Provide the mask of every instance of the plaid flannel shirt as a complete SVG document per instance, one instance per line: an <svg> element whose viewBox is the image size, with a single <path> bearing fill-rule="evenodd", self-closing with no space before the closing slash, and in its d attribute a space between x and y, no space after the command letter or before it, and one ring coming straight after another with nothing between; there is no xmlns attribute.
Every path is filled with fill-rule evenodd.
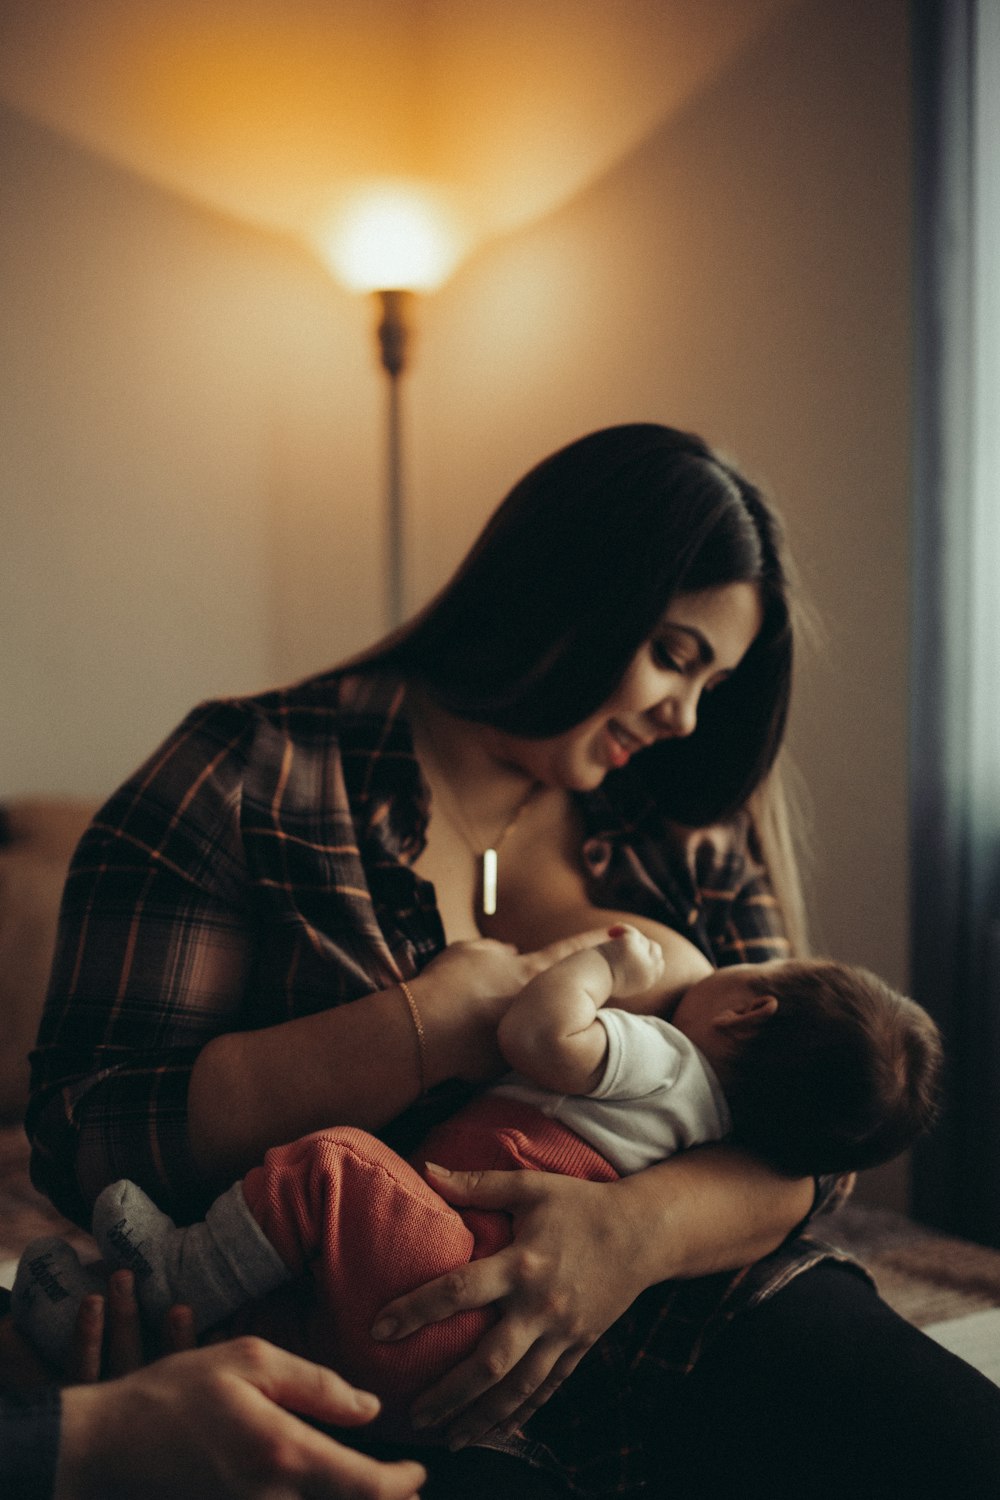
<svg viewBox="0 0 1000 1500"><path fill-rule="evenodd" d="M34 1181L68 1216L86 1224L90 1202L104 1184L125 1176L137 1182L176 1218L196 1218L209 1201L192 1159L187 1130L187 1091L195 1059L210 1039L227 1031L261 1028L357 999L418 972L446 943L430 885L414 872L429 812L405 714L405 689L385 673L333 671L280 691L200 705L102 808L78 847L67 879L51 986L33 1059L33 1092L27 1118ZM587 831L582 852L594 905L649 915L688 935L715 964L766 960L788 952L776 902L739 825L695 833L665 821L634 762L579 799ZM643 1370L686 1370L715 1328L830 1252L801 1237L745 1271L651 1289L599 1344L564 1388L531 1422L536 1460L555 1463L584 1492L640 1481L641 1433L616 1439L600 1371L633 1384ZM408 1112L385 1136L402 1151L466 1097L465 1087L446 1085ZM838 1184L824 1182L817 1203L837 1196ZM596 1376L594 1412L585 1396Z"/></svg>

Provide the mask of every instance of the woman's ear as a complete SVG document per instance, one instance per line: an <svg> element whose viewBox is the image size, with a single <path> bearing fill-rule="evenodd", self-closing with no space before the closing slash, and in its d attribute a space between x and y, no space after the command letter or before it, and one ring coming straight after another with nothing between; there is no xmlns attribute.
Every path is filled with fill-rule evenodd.
<svg viewBox="0 0 1000 1500"><path fill-rule="evenodd" d="M745 1043L753 1037L762 1025L778 1011L778 999L772 995L754 995L741 1003L722 1012L714 1018L713 1024L725 1039L733 1043Z"/></svg>

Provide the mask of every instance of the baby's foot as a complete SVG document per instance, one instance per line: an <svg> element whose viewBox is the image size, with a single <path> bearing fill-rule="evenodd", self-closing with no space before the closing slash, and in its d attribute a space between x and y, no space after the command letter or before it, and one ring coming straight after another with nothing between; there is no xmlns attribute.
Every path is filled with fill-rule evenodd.
<svg viewBox="0 0 1000 1500"><path fill-rule="evenodd" d="M629 924L617 924L609 930L610 941L601 944L600 948L612 971L613 981L612 998L626 998L644 993L661 979L664 971L664 959L662 947Z"/></svg>
<svg viewBox="0 0 1000 1500"><path fill-rule="evenodd" d="M192 1308L198 1333L214 1325L251 1301L257 1300L290 1278L290 1272L250 1214L238 1183L213 1204L202 1222L178 1228L133 1182L121 1181L107 1187L94 1204L93 1233L109 1265L133 1270L137 1300L143 1313L159 1329L170 1307L183 1302Z"/></svg>
<svg viewBox="0 0 1000 1500"><path fill-rule="evenodd" d="M30 1242L21 1257L11 1294L11 1312L15 1326L47 1361L58 1369L63 1369L71 1346L80 1305L87 1295L106 1292L106 1276L100 1265L83 1265L74 1247L58 1237L46 1237Z"/></svg>
<svg viewBox="0 0 1000 1500"><path fill-rule="evenodd" d="M171 1253L178 1232L172 1220L160 1211L142 1190L128 1180L109 1185L99 1196L94 1207L92 1230L109 1267L130 1269L134 1274L136 1297L143 1314L159 1326L174 1303L190 1300L179 1295L171 1273L181 1257Z"/></svg>

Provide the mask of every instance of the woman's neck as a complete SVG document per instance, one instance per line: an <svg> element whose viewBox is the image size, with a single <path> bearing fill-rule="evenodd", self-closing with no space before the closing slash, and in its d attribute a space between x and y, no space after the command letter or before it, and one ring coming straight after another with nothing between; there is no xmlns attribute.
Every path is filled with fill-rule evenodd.
<svg viewBox="0 0 1000 1500"><path fill-rule="evenodd" d="M407 708L417 757L432 794L444 788L443 795L461 808L468 824L475 829L485 847L509 823L538 785L529 772L519 765L506 740L490 726L463 719L438 705L422 687L411 687L407 695Z"/></svg>

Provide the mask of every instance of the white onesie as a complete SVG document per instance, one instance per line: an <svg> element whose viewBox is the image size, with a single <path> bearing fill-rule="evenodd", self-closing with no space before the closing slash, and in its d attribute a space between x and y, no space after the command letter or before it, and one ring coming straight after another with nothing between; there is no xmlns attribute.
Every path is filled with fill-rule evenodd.
<svg viewBox="0 0 1000 1500"><path fill-rule="evenodd" d="M494 1093L526 1102L568 1127L594 1147L622 1176L632 1174L685 1148L725 1136L731 1128L730 1113L717 1076L705 1057L683 1033L663 1019L604 1007L596 1015L608 1034L608 1054L602 1079L588 1095L565 1095L543 1089L517 1073L506 1074L494 1087Z"/></svg>

